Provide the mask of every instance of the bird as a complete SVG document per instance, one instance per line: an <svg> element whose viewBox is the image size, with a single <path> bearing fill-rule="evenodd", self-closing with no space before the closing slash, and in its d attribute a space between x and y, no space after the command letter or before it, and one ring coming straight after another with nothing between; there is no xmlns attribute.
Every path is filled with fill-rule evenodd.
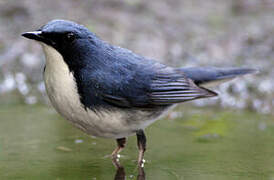
<svg viewBox="0 0 274 180"><path fill-rule="evenodd" d="M233 79L238 76L255 73L256 69L248 68L228 67L224 68L216 67L171 67L153 59L139 55L127 49L112 45L102 39L94 33L84 26L72 21L67 20L55 19L36 30L23 33L22 36L32 40L38 41L42 46L46 61L43 74L47 94L55 110L75 126L84 132L95 137L110 138L116 140L117 146L111 154L112 159L117 159L120 152L124 149L129 136L136 135L137 139L137 146L139 151L138 158L138 165L143 167L147 139L144 130L148 126L166 114L178 104L185 102L203 98L217 97L217 93L209 89L210 85L218 84Z"/></svg>

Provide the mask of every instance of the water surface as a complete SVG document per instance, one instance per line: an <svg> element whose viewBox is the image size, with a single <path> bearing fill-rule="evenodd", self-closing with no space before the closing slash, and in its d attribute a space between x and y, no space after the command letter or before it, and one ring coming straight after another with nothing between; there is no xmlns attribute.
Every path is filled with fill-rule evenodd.
<svg viewBox="0 0 274 180"><path fill-rule="evenodd" d="M274 179L274 117L247 112L236 112L231 110L190 108L186 106L177 107L177 113L171 113L169 117L156 122L146 130L148 141L148 150L145 155L146 162L145 169L146 179L151 180L176 180L191 179L195 180L220 179ZM2 105L0 109L0 179L54 179L58 180L77 179L105 180L114 178L116 171L112 164L110 159L105 157L112 152L116 144L113 140L90 137L73 127L58 115L52 108L44 106ZM136 141L135 137L130 137L126 149L122 152L120 162L124 166L127 179L136 179L138 172L136 165L137 154Z"/></svg>

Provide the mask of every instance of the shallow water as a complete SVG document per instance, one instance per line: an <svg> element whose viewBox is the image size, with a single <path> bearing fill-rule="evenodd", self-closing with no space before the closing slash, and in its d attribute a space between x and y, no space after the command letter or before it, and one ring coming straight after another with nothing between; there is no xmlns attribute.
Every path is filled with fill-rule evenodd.
<svg viewBox="0 0 274 180"><path fill-rule="evenodd" d="M146 179L150 180L173 179L177 180L190 179L196 180L203 179L274 179L274 117L266 115L261 115L249 112L237 112L229 110L190 108L186 106L177 107L177 113L173 113L167 118L158 121L147 129L146 133L148 138L148 150L145 155L146 162L144 170ZM0 108L0 179L54 179L58 180L77 179L105 180L114 178L116 171L110 159L105 156L110 154L116 145L115 141L111 140L90 137L73 127L58 115L50 108L45 106L3 105ZM126 148L121 154L120 162L124 166L127 179L137 179L138 171L136 166L137 152L135 137L130 137Z"/></svg>

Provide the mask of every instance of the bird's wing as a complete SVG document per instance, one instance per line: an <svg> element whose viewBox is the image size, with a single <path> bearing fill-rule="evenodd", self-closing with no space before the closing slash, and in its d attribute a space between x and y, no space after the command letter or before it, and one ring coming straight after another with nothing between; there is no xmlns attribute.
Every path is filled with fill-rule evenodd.
<svg viewBox="0 0 274 180"><path fill-rule="evenodd" d="M192 80L188 79L183 73L175 70L174 72L166 73L160 73L155 76L152 82L151 87L151 91L149 95L150 103L157 105L168 105L176 103L179 103L196 99L201 98L205 98L214 96L218 95L216 93L207 89L203 88L201 88L195 85Z"/></svg>
<svg viewBox="0 0 274 180"><path fill-rule="evenodd" d="M161 106L165 106L173 104L192 100L200 98L205 98L214 96L218 95L216 93L207 89L196 86L193 81L187 78L182 71L172 69L172 71L161 71L154 74L151 78L149 83L140 90L140 88L136 88L137 93L130 93L134 96L127 96L129 95L124 96L121 94L103 94L104 101L120 107L138 107L142 108L149 107ZM129 91L134 91L134 89L129 89ZM134 88L135 86L131 86Z"/></svg>

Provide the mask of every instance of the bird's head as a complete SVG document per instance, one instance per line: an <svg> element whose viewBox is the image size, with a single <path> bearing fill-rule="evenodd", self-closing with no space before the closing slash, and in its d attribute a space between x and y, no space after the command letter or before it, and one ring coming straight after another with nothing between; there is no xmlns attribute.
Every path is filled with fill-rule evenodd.
<svg viewBox="0 0 274 180"><path fill-rule="evenodd" d="M87 28L71 21L63 20L52 20L42 27L35 31L27 32L23 33L22 36L26 37L26 38L38 41L50 46L54 48L60 52L70 49L77 41L82 40L89 38L91 38L94 34L90 32Z"/></svg>
<svg viewBox="0 0 274 180"><path fill-rule="evenodd" d="M76 66L78 67L85 64L86 57L93 50L100 46L102 41L97 38L95 34L91 32L85 27L74 22L65 20L52 20L42 27L35 31L26 32L21 35L29 39L35 40L39 42L43 45L46 56L51 53L57 54L58 52L69 66L69 67Z"/></svg>

